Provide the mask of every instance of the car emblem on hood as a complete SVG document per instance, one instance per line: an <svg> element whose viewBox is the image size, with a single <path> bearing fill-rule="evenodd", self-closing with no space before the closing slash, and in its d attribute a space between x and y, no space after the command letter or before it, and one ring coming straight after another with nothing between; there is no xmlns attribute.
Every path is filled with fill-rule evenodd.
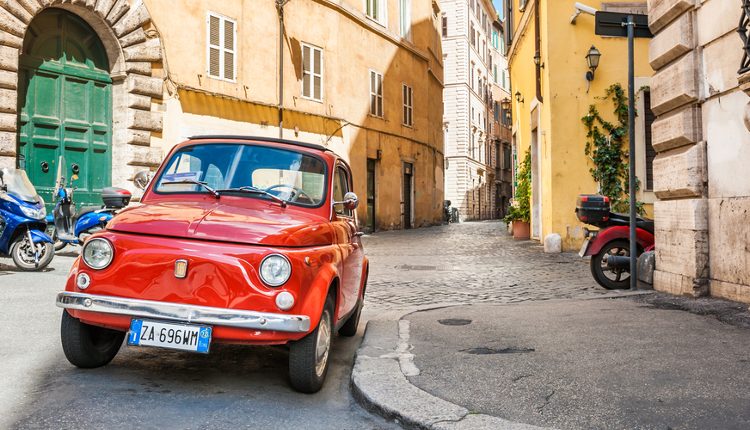
<svg viewBox="0 0 750 430"><path fill-rule="evenodd" d="M187 275L188 264L187 260L183 259L180 259L175 261L175 263L174 274L176 278L181 279L185 278Z"/></svg>

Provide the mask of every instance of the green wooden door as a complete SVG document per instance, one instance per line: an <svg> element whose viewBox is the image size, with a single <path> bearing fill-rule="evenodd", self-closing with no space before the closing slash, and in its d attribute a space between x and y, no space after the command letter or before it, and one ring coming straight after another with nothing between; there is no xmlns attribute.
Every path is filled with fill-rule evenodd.
<svg viewBox="0 0 750 430"><path fill-rule="evenodd" d="M77 187L73 198L78 205L101 204L100 190L111 185L111 131L112 106L111 81L106 53L96 33L81 19L65 11L50 8L34 18L25 37L23 53L20 59L19 84L19 163L48 205L52 202L52 192L56 181L59 161L62 155L64 162L62 169L69 185L77 170L78 179L72 181L72 186Z"/></svg>

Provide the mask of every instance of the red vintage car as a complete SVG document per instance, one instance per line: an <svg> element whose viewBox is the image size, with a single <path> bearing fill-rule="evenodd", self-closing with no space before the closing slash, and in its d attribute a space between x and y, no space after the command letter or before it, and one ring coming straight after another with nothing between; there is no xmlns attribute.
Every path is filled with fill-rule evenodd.
<svg viewBox="0 0 750 430"><path fill-rule="evenodd" d="M68 277L65 291L57 295L57 306L64 308L61 327L62 346L67 359L76 366L87 369L106 365L115 357L127 334L127 345L153 346L208 353L212 342L289 346L289 373L292 386L302 392L318 392L326 378L332 337L337 332L344 336L355 336L364 300L368 268L356 222L357 197L352 191L352 172L344 160L323 146L277 139L230 136L199 136L175 146L145 188L140 205L123 210L99 233L88 238Z"/></svg>

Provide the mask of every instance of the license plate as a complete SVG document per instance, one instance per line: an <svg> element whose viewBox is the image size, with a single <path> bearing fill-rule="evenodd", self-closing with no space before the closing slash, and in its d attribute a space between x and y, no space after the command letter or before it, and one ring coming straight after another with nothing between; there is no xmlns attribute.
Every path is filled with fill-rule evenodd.
<svg viewBox="0 0 750 430"><path fill-rule="evenodd" d="M212 334L212 327L206 326L162 322L156 321L133 319L131 322L130 330L128 334L128 345L141 346L151 346L182 350L203 353L208 353Z"/></svg>
<svg viewBox="0 0 750 430"><path fill-rule="evenodd" d="M590 240L588 239L586 239L583 244L580 250L579 255L580 257L584 257L586 254L589 244Z"/></svg>

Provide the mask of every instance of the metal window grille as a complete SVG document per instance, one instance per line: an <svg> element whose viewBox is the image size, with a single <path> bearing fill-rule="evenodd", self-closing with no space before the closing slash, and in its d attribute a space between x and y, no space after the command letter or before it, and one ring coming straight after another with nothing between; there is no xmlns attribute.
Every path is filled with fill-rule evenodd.
<svg viewBox="0 0 750 430"><path fill-rule="evenodd" d="M737 31L743 43L743 47L744 51L740 66L738 73L742 74L750 71L750 0L742 0L742 13Z"/></svg>

